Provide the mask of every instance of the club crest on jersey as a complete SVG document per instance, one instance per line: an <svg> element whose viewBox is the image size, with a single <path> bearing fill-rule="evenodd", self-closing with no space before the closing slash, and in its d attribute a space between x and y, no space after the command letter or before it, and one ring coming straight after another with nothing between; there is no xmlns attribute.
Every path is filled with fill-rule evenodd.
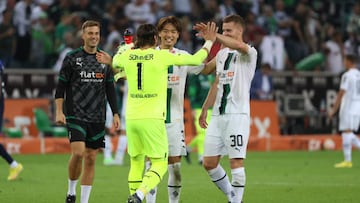
<svg viewBox="0 0 360 203"><path fill-rule="evenodd" d="M101 68L102 66L103 70L106 66L106 64L101 64Z"/></svg>
<svg viewBox="0 0 360 203"><path fill-rule="evenodd" d="M83 58L76 58L76 65L77 65L81 67L82 67L82 62L83 64L82 59Z"/></svg>

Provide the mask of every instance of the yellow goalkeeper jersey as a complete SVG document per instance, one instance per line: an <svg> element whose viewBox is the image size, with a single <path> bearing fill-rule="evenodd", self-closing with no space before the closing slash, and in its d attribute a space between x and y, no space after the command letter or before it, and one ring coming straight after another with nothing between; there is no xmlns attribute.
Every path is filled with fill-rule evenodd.
<svg viewBox="0 0 360 203"><path fill-rule="evenodd" d="M166 101L168 77L168 67L171 65L191 65L195 66L201 64L207 56L207 50L201 49L193 55L187 54L173 54L168 51L170 50L156 50L152 48L144 49L145 50L137 49L128 50L120 54L116 54L113 59L113 68L119 69L120 74L128 80L128 97L126 109L126 119L145 119L149 118L158 119L165 119L166 113Z"/></svg>

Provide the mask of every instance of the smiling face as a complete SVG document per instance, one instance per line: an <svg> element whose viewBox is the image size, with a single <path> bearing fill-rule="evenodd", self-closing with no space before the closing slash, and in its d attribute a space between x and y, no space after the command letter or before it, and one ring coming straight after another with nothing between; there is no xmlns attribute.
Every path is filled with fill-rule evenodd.
<svg viewBox="0 0 360 203"><path fill-rule="evenodd" d="M236 39L242 39L243 30L241 26L242 25L237 24L233 22L229 22L225 23L224 21L222 28L223 32L223 35Z"/></svg>
<svg viewBox="0 0 360 203"><path fill-rule="evenodd" d="M179 37L179 33L175 26L170 23L167 23L159 33L160 41L160 46L161 48L170 49L176 44Z"/></svg>
<svg viewBox="0 0 360 203"><path fill-rule="evenodd" d="M99 43L100 39L100 30L99 26L94 25L94 26L85 27L83 30L82 37L84 44L85 51L86 50L92 52L95 50L96 52L96 49Z"/></svg>

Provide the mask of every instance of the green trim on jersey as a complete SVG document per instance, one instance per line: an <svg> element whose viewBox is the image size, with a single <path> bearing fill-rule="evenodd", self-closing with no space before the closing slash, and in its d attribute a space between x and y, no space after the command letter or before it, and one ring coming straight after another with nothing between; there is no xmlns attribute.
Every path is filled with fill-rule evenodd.
<svg viewBox="0 0 360 203"><path fill-rule="evenodd" d="M172 88L167 88L167 103L166 114L166 118L165 123L171 123L171 102L172 92ZM170 65L168 69L168 74L172 74L173 72L173 65Z"/></svg>
<svg viewBox="0 0 360 203"><path fill-rule="evenodd" d="M219 108L220 115L225 113L225 109L227 104L227 96L229 95L231 88L230 89L230 84L224 84L223 87L223 94L221 100L221 104ZM234 54L235 53L229 53L224 65L224 70L228 70L230 65L230 63Z"/></svg>
<svg viewBox="0 0 360 203"><path fill-rule="evenodd" d="M75 53L79 52L83 50L83 47L78 47L80 48L77 48L73 50L68 52L67 55L71 55Z"/></svg>
<svg viewBox="0 0 360 203"><path fill-rule="evenodd" d="M68 82L68 80L67 80L63 77L59 76L58 79L64 81L64 82Z"/></svg>

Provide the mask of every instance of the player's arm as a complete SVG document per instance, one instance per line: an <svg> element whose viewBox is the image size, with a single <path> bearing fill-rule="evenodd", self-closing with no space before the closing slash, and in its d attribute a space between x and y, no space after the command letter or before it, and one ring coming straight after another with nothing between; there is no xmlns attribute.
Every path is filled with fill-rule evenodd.
<svg viewBox="0 0 360 203"><path fill-rule="evenodd" d="M117 104L116 99L116 94L115 90L113 77L112 73L108 73L109 78L112 80L106 81L106 96L113 114L113 122L116 129L120 129L120 121Z"/></svg>
<svg viewBox="0 0 360 203"><path fill-rule="evenodd" d="M204 65L204 69L201 72L202 74L207 75L212 73L212 71L213 73L216 67L216 57L213 57L213 59L209 61L209 62Z"/></svg>
<svg viewBox="0 0 360 203"><path fill-rule="evenodd" d="M199 124L201 128L207 128L208 124L206 120L207 120L207 113L208 109L212 107L215 101L217 92L217 86L219 82L219 76L217 75L214 82L210 88L210 89L202 107L202 110L199 119Z"/></svg>
<svg viewBox="0 0 360 203"><path fill-rule="evenodd" d="M344 89L340 89L336 98L336 100L332 110L328 113L328 117L331 118L333 117L338 110L340 106L341 102L342 99L344 94L345 94L345 90Z"/></svg>
<svg viewBox="0 0 360 203"><path fill-rule="evenodd" d="M216 35L216 39L222 44L226 47L233 49L245 54L249 53L249 47L246 43L239 41L227 36L217 33Z"/></svg>
<svg viewBox="0 0 360 203"><path fill-rule="evenodd" d="M121 78L125 78L124 63L123 65L124 58L122 57L122 53L120 54L117 53L113 58L112 63L112 68L114 73L114 77L115 81L116 81Z"/></svg>
<svg viewBox="0 0 360 203"><path fill-rule="evenodd" d="M205 42L202 48L199 50L193 55L188 54L184 54L174 55L169 53L166 57L167 58L171 58L171 62L172 60L174 62L169 64L182 66L183 65L191 65L195 66L196 65L200 65L206 58L211 49L213 43L216 39L216 35L218 28L215 23L212 22L207 24L205 29L199 32L198 35L199 36L204 38Z"/></svg>
<svg viewBox="0 0 360 203"><path fill-rule="evenodd" d="M72 69L71 68L71 64L69 56L66 56L63 61L62 66L59 73L57 87L56 85L55 96L55 122L58 124L66 124L66 120L65 116L63 112L63 106L66 90L69 83L69 79L68 79L71 74Z"/></svg>

